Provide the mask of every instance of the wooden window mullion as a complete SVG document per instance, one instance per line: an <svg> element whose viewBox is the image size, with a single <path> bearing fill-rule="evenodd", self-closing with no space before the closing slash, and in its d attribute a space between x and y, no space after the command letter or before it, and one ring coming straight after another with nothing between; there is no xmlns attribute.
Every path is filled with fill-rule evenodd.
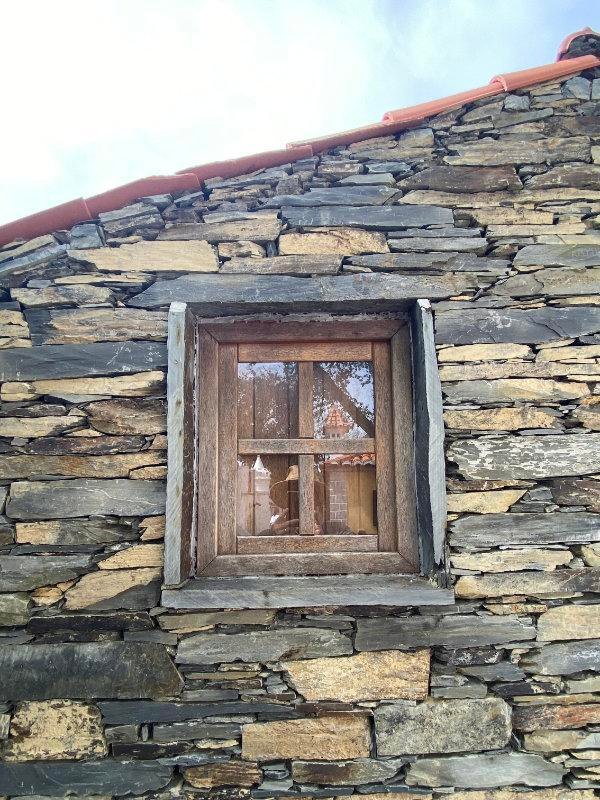
<svg viewBox="0 0 600 800"><path fill-rule="evenodd" d="M299 535L314 535L315 531L314 482L314 455L300 454L298 458L299 482ZM314 438L313 392L313 362L299 362L298 367L298 433L300 438Z"/></svg>

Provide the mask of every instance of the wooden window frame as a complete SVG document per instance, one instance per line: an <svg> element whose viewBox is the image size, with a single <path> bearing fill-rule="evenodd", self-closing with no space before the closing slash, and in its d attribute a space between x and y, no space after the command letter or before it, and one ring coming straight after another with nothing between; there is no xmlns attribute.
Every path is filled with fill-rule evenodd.
<svg viewBox="0 0 600 800"><path fill-rule="evenodd" d="M328 316L309 314L266 319L253 313L251 302L245 306L243 317L206 319L189 304L172 302L169 313L168 428L168 463L165 550L165 584L176 587L194 576L215 579L244 575L343 575L364 573L389 574L431 573L441 565L445 518L445 481L441 395L433 337L432 309L425 299L406 305L394 318L375 314ZM380 513L403 507L413 516L409 534L394 552L345 552L327 553L327 567L323 568L324 554L240 555L218 533L218 520L225 516L225 526L235 537L235 484L220 492L216 463L237 458L237 449L225 444L223 433L235 404L230 401L235 385L217 393L202 389L217 385L219 361L231 357L231 344L243 342L291 343L306 338L306 317L319 319L319 331L310 338L350 342L365 337L365 321L368 325L368 341L390 342L394 336L404 337L404 345L390 345L390 386L386 403L395 400L404 410L379 421L383 436L394 442L393 461L408 461L414 468L406 481L385 480L389 495L380 506ZM414 433L408 440L402 433L408 426ZM375 406L383 409L381 396ZM398 328L390 335L391 324ZM402 358L403 349L411 358Z"/></svg>

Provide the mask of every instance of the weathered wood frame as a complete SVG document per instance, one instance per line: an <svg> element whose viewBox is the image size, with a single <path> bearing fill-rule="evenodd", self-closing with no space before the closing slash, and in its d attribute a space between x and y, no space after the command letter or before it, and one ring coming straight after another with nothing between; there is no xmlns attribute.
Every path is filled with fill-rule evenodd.
<svg viewBox="0 0 600 800"><path fill-rule="evenodd" d="M209 560L219 547L215 520L218 502L216 471L210 466L214 459L229 457L219 449L218 433L219 411L214 394L203 392L201 388L215 383L219 358L226 358L229 347L215 347L210 340L233 346L240 339L240 322L249 339L257 343L256 322L260 322L265 341L294 342L306 322L299 317L256 319L251 302L245 304L244 318L230 318L237 326L224 324L223 320L202 320L203 330L199 332L194 306L172 302L169 315L168 439L167 516L165 543L165 583L171 586L179 585L194 575L194 555L205 565L202 575L318 574L322 554L304 554L281 569L281 556L233 554L231 550ZM393 392L404 399L405 414L391 417L389 434L397 443L400 427L409 423L406 410L414 405L414 442L396 449L394 457L411 459L415 465L415 487L412 494L417 535L401 543L405 553L413 546L415 567L423 574L430 574L442 559L445 524L445 488L441 394L433 336L432 314L428 301L422 300L408 306L409 325L400 328L392 340L389 355ZM392 552L342 553L331 554L330 574L359 573L408 573L405 559L397 559ZM321 323L322 339L355 337L364 317L329 317ZM390 320L373 315L370 319L370 339L389 339ZM392 494L386 498L386 506L410 508L407 486L392 488ZM205 419L204 434L195 427L196 410ZM412 366L400 355L410 339ZM349 555L360 555L363 563L349 563ZM235 405L222 401L222 412ZM202 437L202 447L196 447L198 434ZM198 525L201 532L197 542L195 532ZM327 302L323 302L323 312L327 313Z"/></svg>

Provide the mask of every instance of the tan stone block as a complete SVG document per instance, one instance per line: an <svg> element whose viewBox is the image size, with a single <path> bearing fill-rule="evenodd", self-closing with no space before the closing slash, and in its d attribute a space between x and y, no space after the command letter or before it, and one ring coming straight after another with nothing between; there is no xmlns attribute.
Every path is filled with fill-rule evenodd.
<svg viewBox="0 0 600 800"><path fill-rule="evenodd" d="M10 437L37 438L47 436L53 436L65 432L82 425L82 421L79 417L64 415L66 416L24 417L10 417L0 418L0 436L5 437Z"/></svg>
<svg viewBox="0 0 600 800"><path fill-rule="evenodd" d="M8 338L0 338L0 349L7 349L27 347L31 347L32 344L30 339L14 337Z"/></svg>
<svg viewBox="0 0 600 800"><path fill-rule="evenodd" d="M218 261L214 248L206 241L142 241L132 244L123 244L118 248L109 247L90 249L69 250L70 259L93 264L101 271L114 271L173 272L177 271L190 272L216 272L218 268Z"/></svg>
<svg viewBox="0 0 600 800"><path fill-rule="evenodd" d="M143 567L162 567L164 558L164 549L162 544L137 544L119 551L98 563L98 567L102 570L110 570L133 569Z"/></svg>
<svg viewBox="0 0 600 800"><path fill-rule="evenodd" d="M584 562L587 566L594 567L600 567L600 543L593 543L595 544L584 545L581 550L581 554Z"/></svg>
<svg viewBox="0 0 600 800"><path fill-rule="evenodd" d="M594 800L594 794L593 790L586 790L580 791L561 786L562 787L554 787L531 791L527 791L508 789L492 789L469 791L454 791L451 796L453 800Z"/></svg>
<svg viewBox="0 0 600 800"><path fill-rule="evenodd" d="M64 759L68 760L107 756L107 748L103 733L101 714L95 706L86 703L61 699L53 700L24 702L17 705L10 727L10 737L7 741L3 756L8 761L53 760Z"/></svg>
<svg viewBox="0 0 600 800"><path fill-rule="evenodd" d="M583 346L549 347L540 350L536 357L536 361L556 361L582 363L593 363L594 359L600 358L600 345L585 345Z"/></svg>
<svg viewBox="0 0 600 800"><path fill-rule="evenodd" d="M433 794L421 792L418 793L407 791L399 793L394 792L388 793L375 793L361 794L357 796L362 800L432 800ZM347 795L334 798L334 800L347 800Z"/></svg>
<svg viewBox="0 0 600 800"><path fill-rule="evenodd" d="M389 252L385 234L350 228L324 228L320 230L315 230L305 233L291 233L281 235L279 241L279 255L307 254L305 255L324 254L353 255L375 253L385 253Z"/></svg>
<svg viewBox="0 0 600 800"><path fill-rule="evenodd" d="M213 611L178 614L165 614L158 617L159 626L164 630L180 633L188 633L206 629L215 625L255 625L266 626L271 624L275 617L275 611L267 609L246 609L248 610ZM228 672L219 673L219 677L226 679Z"/></svg>
<svg viewBox="0 0 600 800"><path fill-rule="evenodd" d="M367 700L400 699L421 700L427 697L428 690L430 653L426 648L412 653L396 651L365 652L348 657L322 658L282 662L293 686L307 701L326 700L338 700L344 702Z"/></svg>
<svg viewBox="0 0 600 800"><path fill-rule="evenodd" d="M120 376L89 378L47 379L28 382L5 382L0 389L0 399L8 402L27 399L33 399L42 395L62 397L85 395L86 396L142 397L155 393L164 384L165 374L161 371L152 371Z"/></svg>
<svg viewBox="0 0 600 800"><path fill-rule="evenodd" d="M547 604L535 603L513 602L515 603L484 603L484 607L493 614L501 616L516 615L523 615L537 613L541 613L547 610Z"/></svg>
<svg viewBox="0 0 600 800"><path fill-rule="evenodd" d="M523 570L542 570L546 571L553 570L557 567L566 565L573 559L570 550L553 550L537 548L530 549L493 551L470 554L456 554L451 557L452 565L456 568L476 571L485 573L489 572L493 573L512 572Z"/></svg>
<svg viewBox="0 0 600 800"><path fill-rule="evenodd" d="M550 609L540 616L538 620L538 640L543 641L572 640L600 638L600 605L566 605Z"/></svg>
<svg viewBox="0 0 600 800"><path fill-rule="evenodd" d="M530 346L519 344L475 344L473 345L461 345L444 348L438 351L438 360L440 363L451 362L463 362L497 360L503 360L517 358L525 358L532 353Z"/></svg>
<svg viewBox="0 0 600 800"><path fill-rule="evenodd" d="M449 494L447 498L448 502L448 511L452 513L461 513L465 512L474 513L494 513L505 512L524 495L526 490L503 490L497 491L466 492L459 494Z"/></svg>
<svg viewBox="0 0 600 800"><path fill-rule="evenodd" d="M370 753L370 729L368 716L364 714L331 713L315 718L300 719L247 724L242 727L242 756L245 760L256 761L269 761L293 758L311 760L338 760L368 757Z"/></svg>
<svg viewBox="0 0 600 800"><path fill-rule="evenodd" d="M585 428L596 431L600 431L600 397L594 396L595 397L584 398L581 402L579 407L575 410L574 415Z"/></svg>
<svg viewBox="0 0 600 800"><path fill-rule="evenodd" d="M218 256L223 259L256 257L259 258L265 257L266 253L264 248L260 245L251 241L240 241L236 242L224 242L217 244Z"/></svg>
<svg viewBox="0 0 600 800"><path fill-rule="evenodd" d="M167 466L163 465L157 466L146 466L134 469L129 474L129 478L140 480L161 480L166 478L167 474Z"/></svg>
<svg viewBox="0 0 600 800"><path fill-rule="evenodd" d="M184 777L187 783L196 788L207 789L226 786L237 787L251 787L260 783L262 779L262 772L256 763L250 763L233 759L228 762L207 764L184 769Z"/></svg>
<svg viewBox="0 0 600 800"><path fill-rule="evenodd" d="M544 410L528 407L519 408L503 408L479 410L459 410L449 409L444 412L444 421L447 427L452 429L473 430L510 430L559 427L558 418Z"/></svg>
<svg viewBox="0 0 600 800"><path fill-rule="evenodd" d="M165 531L165 515L160 515L162 516L144 518L140 523L139 527L142 532L140 537L141 541L153 541L163 539Z"/></svg>
<svg viewBox="0 0 600 800"><path fill-rule="evenodd" d="M133 589L145 586L153 581L161 579L161 570L157 568L143 568L131 570L103 570L85 575L67 592L66 597L65 610L73 610L90 608L97 604Z"/></svg>

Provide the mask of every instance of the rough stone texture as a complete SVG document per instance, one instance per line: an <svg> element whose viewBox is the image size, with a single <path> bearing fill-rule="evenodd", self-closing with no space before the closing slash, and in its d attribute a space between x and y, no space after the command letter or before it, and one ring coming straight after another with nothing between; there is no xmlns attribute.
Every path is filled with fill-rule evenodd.
<svg viewBox="0 0 600 800"><path fill-rule="evenodd" d="M499 749L506 745L511 735L511 709L503 700L490 698L481 700L443 700L421 703L402 702L381 706L374 712L377 753L382 756L466 752Z"/></svg>
<svg viewBox="0 0 600 800"><path fill-rule="evenodd" d="M2 756L8 761L67 760L107 756L107 747L104 739L100 713L96 707L84 703L65 700L51 700L18 703L11 722L10 736Z"/></svg>
<svg viewBox="0 0 600 800"><path fill-rule="evenodd" d="M167 315L163 312L153 312L118 308L114 309L86 309L38 311L30 311L26 315L33 345L51 344L56 345L104 341L126 341L131 337L131 333L134 328L138 339L157 341L165 341L167 333Z"/></svg>
<svg viewBox="0 0 600 800"><path fill-rule="evenodd" d="M99 697L139 698L177 694L180 690L180 678L164 647L158 644L148 643L115 642L109 643L59 644L53 645L23 645L16 648L0 647L0 666L3 678L0 688L0 700L41 700L57 698L89 699Z"/></svg>
<svg viewBox="0 0 600 800"><path fill-rule="evenodd" d="M378 761L374 759L358 759L353 761L326 762L320 761L295 761L292 765L292 774L295 781L302 784L324 784L328 786L339 786L359 784L372 784L386 781L394 777L404 762L398 760Z"/></svg>
<svg viewBox="0 0 600 800"><path fill-rule="evenodd" d="M457 598L497 597L505 595L524 595L536 597L568 597L577 592L600 592L600 573L594 570L583 569L579 570L569 569L550 572L540 572L533 574L527 572L477 576L462 576L457 582L455 589Z"/></svg>
<svg viewBox="0 0 600 800"><path fill-rule="evenodd" d="M243 725L242 734L242 756L245 760L254 761L258 760L265 761L288 758L310 760L337 760L369 757L370 735L368 716L358 714L329 714L322 717Z"/></svg>
<svg viewBox="0 0 600 800"><path fill-rule="evenodd" d="M406 781L409 785L432 786L450 786L470 788L488 788L513 784L523 784L527 786L553 786L561 782L564 771L560 765L551 763L536 755L512 753L485 754L422 759L408 767Z"/></svg>
<svg viewBox="0 0 600 800"><path fill-rule="evenodd" d="M459 403L468 402L485 404L514 401L553 402L573 400L586 396L590 391L585 383L561 383L557 381L538 379L499 379L494 381L474 380L467 380L451 385L446 384L443 390L446 397L449 401Z"/></svg>
<svg viewBox="0 0 600 800"><path fill-rule="evenodd" d="M457 569L478 571L489 573L528 570L552 570L559 566L565 566L572 560L572 553L568 550L545 550L537 548L528 548L520 550L507 550L486 552L478 552L470 554L454 554L451 558L452 565Z"/></svg>
<svg viewBox="0 0 600 800"><path fill-rule="evenodd" d="M154 567L137 569L121 569L113 570L105 569L85 575L71 588L66 593L65 609L71 610L92 609L98 610L117 609L141 609L148 608L157 600L161 577L161 569Z"/></svg>
<svg viewBox="0 0 600 800"><path fill-rule="evenodd" d="M588 725L597 725L600 721L600 704L595 702L590 704L576 703L572 705L547 705L519 706L514 710L513 723L515 730L528 732L543 729L575 729L584 727Z"/></svg>
<svg viewBox="0 0 600 800"><path fill-rule="evenodd" d="M392 651L365 653L343 658L321 658L299 661L284 661L282 665L295 689L308 701L323 700L334 700L345 702L402 698L413 700L422 700L427 696L429 676L429 651L424 649L411 653Z"/></svg>
<svg viewBox="0 0 600 800"><path fill-rule="evenodd" d="M572 605L553 608L541 615L538 621L538 640L545 641L600 638L600 606L596 604L590 605Z"/></svg>
<svg viewBox="0 0 600 800"><path fill-rule="evenodd" d="M8 593L4 594L0 594L0 627L9 627L23 625L28 622L30 614L30 600L28 594L24 593Z"/></svg>
<svg viewBox="0 0 600 800"><path fill-rule="evenodd" d="M176 659L178 663L197 664L209 664L219 662L231 662L239 660L254 661L271 661L288 658L293 655L297 658L317 658L323 656L349 655L352 651L350 640L345 636L337 632L315 628L313 629L295 629L267 632L255 632L236 634L217 634L192 636L182 641L179 646Z"/></svg>
<svg viewBox="0 0 600 800"><path fill-rule="evenodd" d="M224 763L209 764L190 768L184 770L185 781L194 788L209 789L226 786L235 787L251 787L260 783L263 774L256 764L232 760Z"/></svg>
<svg viewBox="0 0 600 800"><path fill-rule="evenodd" d="M520 663L526 671L543 675L568 675L587 670L597 671L600 664L600 639L595 640L577 641L546 646L539 650L535 649L529 652L521 659Z"/></svg>
<svg viewBox="0 0 600 800"><path fill-rule="evenodd" d="M92 264L101 271L186 272L215 272L218 268L218 260L214 249L205 241L186 242L183 246L180 242L162 241L144 241L131 244L123 244L117 248L79 249L69 251L70 258Z"/></svg>
<svg viewBox="0 0 600 800"><path fill-rule="evenodd" d="M367 253L385 253L389 251L384 234L350 228L337 228L328 230L301 234L295 233L283 234L279 241L279 255L304 254L308 255L319 254L353 255Z"/></svg>
<svg viewBox="0 0 600 800"><path fill-rule="evenodd" d="M448 409L444 413L444 421L447 427L452 429L490 431L496 430L505 431L532 428L551 428L557 426L557 421L555 416L545 411L529 407L519 408L499 408L493 409L459 410Z"/></svg>
<svg viewBox="0 0 600 800"><path fill-rule="evenodd" d="M575 513L557 516L553 514L512 513L508 516L503 514L481 516L465 516L453 523L451 528L450 539L453 546L471 550L483 550L500 545L515 546L553 544L586 543L600 539L599 517L593 514Z"/></svg>

